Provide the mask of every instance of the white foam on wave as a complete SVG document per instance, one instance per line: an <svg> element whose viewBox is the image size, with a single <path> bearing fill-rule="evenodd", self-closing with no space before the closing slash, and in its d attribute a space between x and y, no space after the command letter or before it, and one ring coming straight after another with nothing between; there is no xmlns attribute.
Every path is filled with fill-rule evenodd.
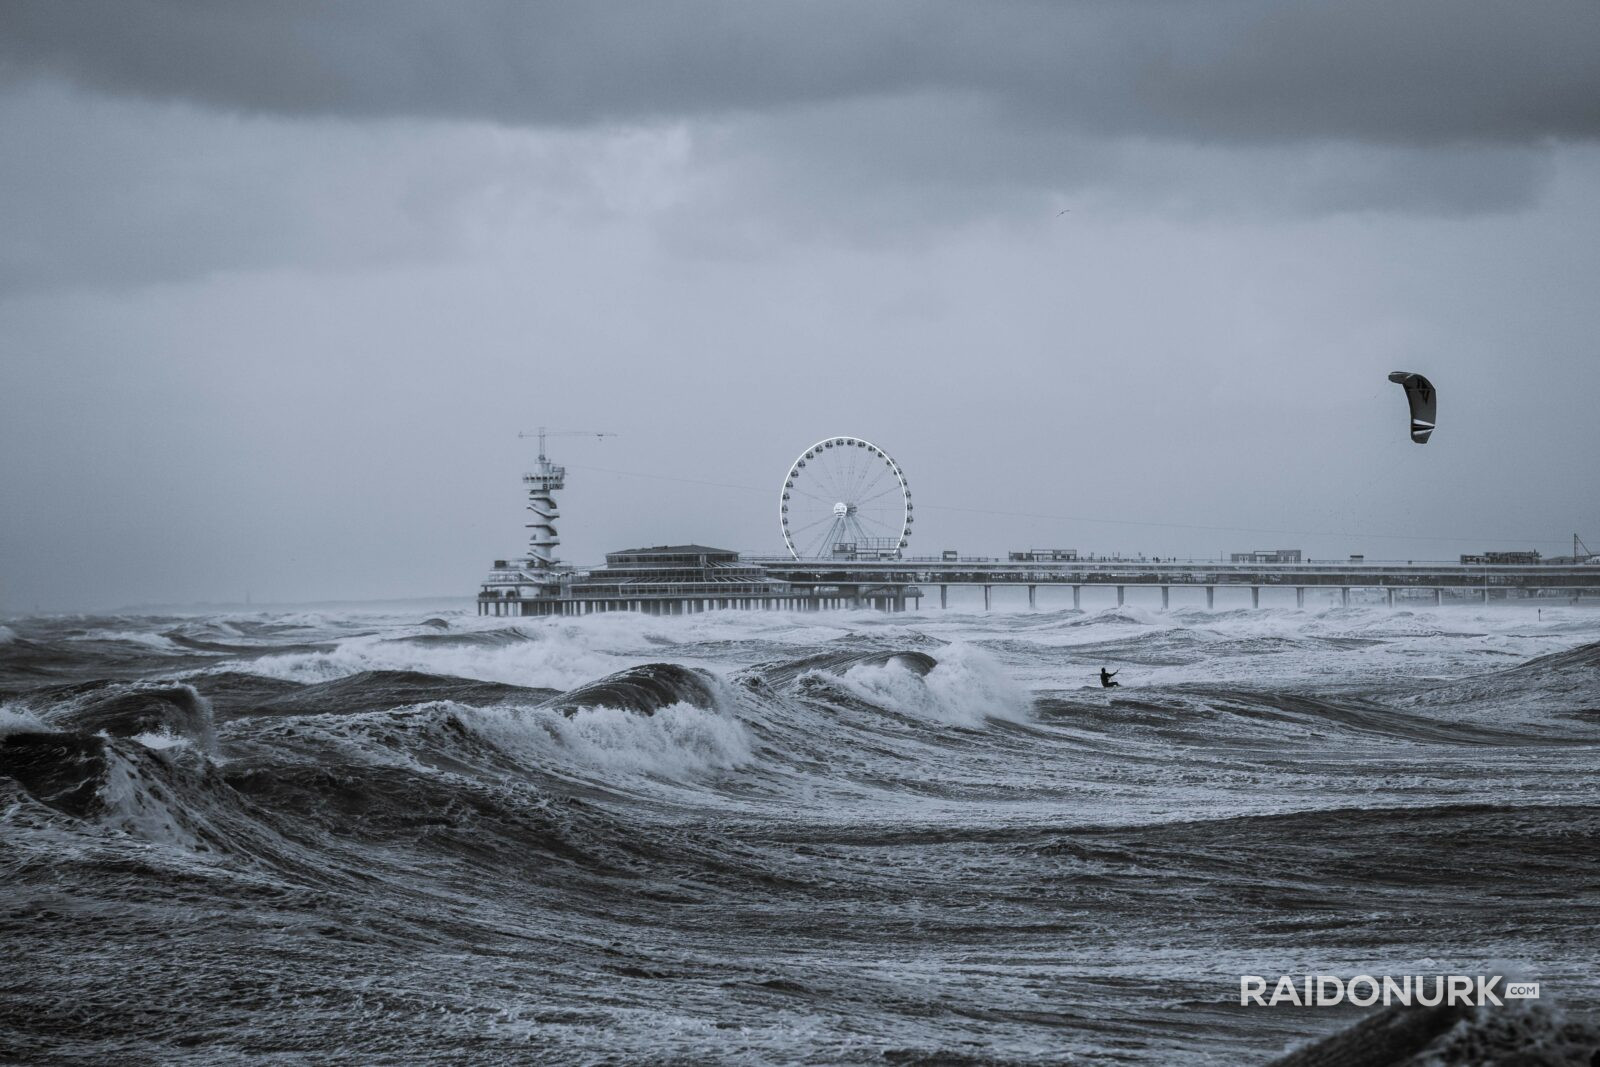
<svg viewBox="0 0 1600 1067"><path fill-rule="evenodd" d="M1490 605L1456 603L1396 606L1377 604L1302 609L1279 606L1211 612L1188 604L1170 611L1109 609L1096 615L1017 615L930 621L927 630L952 639L1002 643L1018 677L1033 686L1072 689L1095 685L1089 667L1123 667L1122 686L1188 684L1311 685L1356 680L1375 683L1466 677L1600 638L1600 612L1584 608L1554 609L1533 604L1497 601ZM1092 661L1081 652L1092 647Z"/></svg>
<svg viewBox="0 0 1600 1067"><path fill-rule="evenodd" d="M152 781L149 773L108 743L106 747L106 776L97 794L105 809L101 822L147 841L193 849L200 843L176 810L174 798L169 790Z"/></svg>
<svg viewBox="0 0 1600 1067"><path fill-rule="evenodd" d="M412 624L343 640L330 652L288 653L230 665L226 668L298 682L325 682L370 670L404 670L534 687L567 689L621 669L660 659L666 648L692 647L752 638L755 631L786 631L789 621L754 612L721 612L675 618L663 618L616 611L577 618L521 619L474 617L452 619L450 629L461 641L430 641L442 632ZM485 638L480 646L471 642L475 634Z"/></svg>
<svg viewBox="0 0 1600 1067"><path fill-rule="evenodd" d="M163 751L171 749L194 749L194 743L191 738L173 733L167 729L156 731L148 731L134 735L130 739L149 749L156 751Z"/></svg>
<svg viewBox="0 0 1600 1067"><path fill-rule="evenodd" d="M0 737L15 733L26 733L52 730L29 709L22 705L8 702L0 705Z"/></svg>
<svg viewBox="0 0 1600 1067"><path fill-rule="evenodd" d="M461 729L527 771L544 771L583 782L604 781L614 785L633 785L645 778L686 784L747 765L755 759L755 739L743 723L730 714L685 703L667 705L650 714L603 706L584 708L567 715L550 708L503 704L479 706L441 700L354 715L277 717L257 723L253 735L257 742L286 738L335 744L344 759L376 766L400 767L423 774L456 773L459 758L473 762L472 745L461 748ZM417 745L425 737L451 754L445 765Z"/></svg>
<svg viewBox="0 0 1600 1067"><path fill-rule="evenodd" d="M276 655L228 665L232 669L303 683L325 682L372 670L404 670L532 687L566 689L612 672L637 660L637 656L621 662L616 655L596 649L577 635L553 628L538 628L527 631L511 628L532 639L500 644L427 644L388 639L389 635L352 638L339 643L332 651Z"/></svg>
<svg viewBox="0 0 1600 1067"><path fill-rule="evenodd" d="M1026 722L1032 714L1032 697L1006 673L1006 669L987 652L964 642L954 642L939 650L936 665L924 675L894 658L882 665L857 665L832 680L863 699L916 717L950 725L980 726L987 718Z"/></svg>
<svg viewBox="0 0 1600 1067"><path fill-rule="evenodd" d="M568 716L550 710L497 706L478 708L455 705L455 714L468 727L501 750L527 762L556 769L599 772L614 777L650 776L682 781L742 767L754 761L754 741L746 728L734 717L680 702L660 708L650 715L607 707L584 708Z"/></svg>
<svg viewBox="0 0 1600 1067"><path fill-rule="evenodd" d="M162 634L153 632L123 629L97 629L86 633L69 635L65 640L76 642L105 641L114 641L137 645L156 651L186 654L192 654L193 650L178 645Z"/></svg>

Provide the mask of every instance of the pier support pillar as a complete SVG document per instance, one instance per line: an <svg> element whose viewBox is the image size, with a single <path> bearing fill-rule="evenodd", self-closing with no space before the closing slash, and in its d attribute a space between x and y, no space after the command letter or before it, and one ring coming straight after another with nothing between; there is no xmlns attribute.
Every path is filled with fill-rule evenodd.
<svg viewBox="0 0 1600 1067"><path fill-rule="evenodd" d="M1165 585L1161 586L1162 607L1163 611L1169 609L1169 601L1170 587Z"/></svg>
<svg viewBox="0 0 1600 1067"><path fill-rule="evenodd" d="M1349 593L1350 591L1348 587L1341 588L1341 607L1349 607Z"/></svg>
<svg viewBox="0 0 1600 1067"><path fill-rule="evenodd" d="M1488 604L1490 600L1490 589L1486 586L1481 590L1482 596L1482 601L1484 604Z"/></svg>
<svg viewBox="0 0 1600 1067"><path fill-rule="evenodd" d="M1215 586L1207 586L1205 589L1207 610L1214 610Z"/></svg>
<svg viewBox="0 0 1600 1067"><path fill-rule="evenodd" d="M1073 604L1074 610L1080 610L1080 604L1081 586L1076 585L1072 586Z"/></svg>
<svg viewBox="0 0 1600 1067"><path fill-rule="evenodd" d="M1392 609L1394 605L1394 588L1386 588L1386 606Z"/></svg>
<svg viewBox="0 0 1600 1067"><path fill-rule="evenodd" d="M991 609L991 587L988 585L983 585L984 610L987 612Z"/></svg>
<svg viewBox="0 0 1600 1067"><path fill-rule="evenodd" d="M1030 611L1036 609L1036 586L1031 585L1027 586L1028 604Z"/></svg>
<svg viewBox="0 0 1600 1067"><path fill-rule="evenodd" d="M1120 585L1116 586L1117 602L1119 607L1123 606L1125 599L1125 587Z"/></svg>
<svg viewBox="0 0 1600 1067"><path fill-rule="evenodd" d="M1259 608L1260 604L1260 587L1256 586L1252 586L1251 591L1251 596L1252 608Z"/></svg>
<svg viewBox="0 0 1600 1067"><path fill-rule="evenodd" d="M1296 602L1297 608L1304 608L1304 601L1305 591L1304 587L1296 587Z"/></svg>
<svg viewBox="0 0 1600 1067"><path fill-rule="evenodd" d="M940 605L941 609L948 609L947 595L948 587L945 585L940 585Z"/></svg>
<svg viewBox="0 0 1600 1067"><path fill-rule="evenodd" d="M1442 605L1442 587L1436 587L1433 589L1434 601L1435 605L1438 606Z"/></svg>

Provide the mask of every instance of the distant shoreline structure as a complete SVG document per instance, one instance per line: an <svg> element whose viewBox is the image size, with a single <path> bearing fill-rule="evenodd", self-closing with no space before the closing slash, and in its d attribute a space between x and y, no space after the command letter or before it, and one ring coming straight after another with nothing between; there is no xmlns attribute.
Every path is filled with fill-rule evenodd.
<svg viewBox="0 0 1600 1067"><path fill-rule="evenodd" d="M1007 559L963 556L951 549L933 558L901 556L905 538L892 553L857 552L855 542L836 545L836 555L827 558L753 557L700 544L660 545L607 553L605 565L585 569L561 563L556 557L558 509L553 494L564 487L565 468L552 463L541 450L535 469L524 476L531 530L527 555L495 561L476 597L479 616L572 616L619 610L674 616L725 609L805 611L870 608L892 612L920 609L924 585L938 585L940 608L948 608L950 586L982 588L984 610L990 610L995 587L1025 587L1030 608L1036 608L1039 586L1070 586L1075 610L1085 586L1114 586L1119 607L1128 588L1160 588L1162 609L1169 608L1172 588L1204 589L1206 608L1214 609L1217 588L1249 589L1252 607L1259 607L1262 588L1294 588L1297 607L1304 607L1306 590L1338 591L1340 605L1349 606L1351 589L1383 589L1390 607L1399 593L1444 602L1445 595L1482 600L1533 597L1600 598L1600 557L1542 562L1537 553L1490 553L1462 557L1458 563L1370 562L1359 554L1340 561L1307 561L1297 548L1234 553L1229 562L1085 557L1070 549L1013 551Z"/></svg>

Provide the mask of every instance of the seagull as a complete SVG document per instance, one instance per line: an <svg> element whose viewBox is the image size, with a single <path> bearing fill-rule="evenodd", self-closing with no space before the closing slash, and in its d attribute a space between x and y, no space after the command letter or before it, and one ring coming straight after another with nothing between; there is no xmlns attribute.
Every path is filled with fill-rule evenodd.
<svg viewBox="0 0 1600 1067"><path fill-rule="evenodd" d="M1057 213L1057 218L1066 213L1069 213L1071 209L1063 209Z"/></svg>

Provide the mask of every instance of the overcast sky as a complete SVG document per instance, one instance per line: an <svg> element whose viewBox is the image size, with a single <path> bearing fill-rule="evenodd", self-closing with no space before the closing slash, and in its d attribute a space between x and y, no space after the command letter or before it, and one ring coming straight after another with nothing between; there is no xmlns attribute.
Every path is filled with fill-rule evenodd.
<svg viewBox="0 0 1600 1067"><path fill-rule="evenodd" d="M1575 530L1600 548L1600 283L1600 4L1412 2L622 3L4 2L0 28L0 611L75 610L154 602L281 601L471 594L491 561L525 545L520 475L536 451L516 433L539 426L620 434L551 442L568 468L561 555L585 563L624 546L691 540L745 550L777 550L776 493L790 461L816 438L846 432L875 440L898 459L917 494L915 553L995 554L1031 545L1186 556L1290 545L1320 557L1444 558L1492 547L1561 552ZM1426 447L1411 444L1396 368L1426 373L1440 389L1440 428Z"/></svg>

